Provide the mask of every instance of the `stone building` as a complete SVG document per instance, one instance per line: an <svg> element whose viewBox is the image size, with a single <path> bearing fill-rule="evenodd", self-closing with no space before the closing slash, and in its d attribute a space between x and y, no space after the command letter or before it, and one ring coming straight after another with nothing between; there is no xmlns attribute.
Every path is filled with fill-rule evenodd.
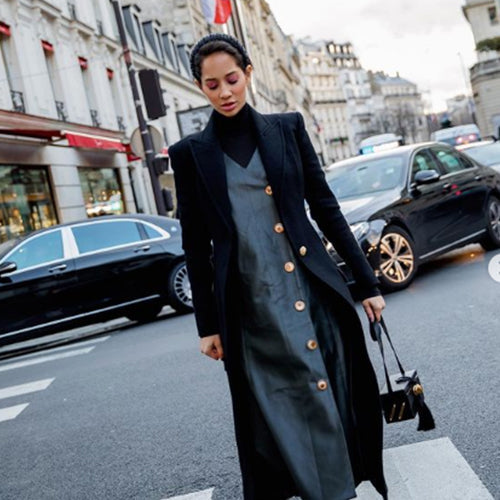
<svg viewBox="0 0 500 500"><path fill-rule="evenodd" d="M306 85L311 95L316 131L319 135L324 145L323 155L326 164L352 156L348 115L347 103L340 80L341 76L329 53L325 42L321 41L315 42L308 38L297 41L297 45L301 58L301 71Z"/></svg>
<svg viewBox="0 0 500 500"><path fill-rule="evenodd" d="M108 0L76 1L50 0L34 2L0 0L0 242L42 227L100 214L142 211L152 213L156 211L148 172L140 161L132 161L127 152L127 142L136 124L135 110L111 4ZM167 116L153 122L160 130L167 146L181 136L177 112L205 105L205 100L192 84L184 48L171 33L161 29L156 21L145 18L134 4L122 8L136 69L148 68L159 70L162 88L168 89L165 99L169 109ZM164 184L169 184L167 175Z"/></svg>
<svg viewBox="0 0 500 500"><path fill-rule="evenodd" d="M500 136L500 28L498 6L498 2L494 0L467 0L462 8L465 16L471 27L476 45L477 55L477 61L470 69L470 78L475 106L477 123L483 135L491 135Z"/></svg>
<svg viewBox="0 0 500 500"><path fill-rule="evenodd" d="M401 136L406 143L422 142L428 140L428 132L422 96L416 84L400 77L399 73L394 76L390 76L382 72L370 72L369 74L372 90L374 111L378 127L381 133L391 132Z"/></svg>

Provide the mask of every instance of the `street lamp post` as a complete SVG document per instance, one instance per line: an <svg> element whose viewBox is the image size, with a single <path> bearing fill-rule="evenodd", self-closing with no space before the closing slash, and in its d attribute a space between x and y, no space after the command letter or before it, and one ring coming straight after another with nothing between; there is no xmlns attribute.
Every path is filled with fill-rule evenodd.
<svg viewBox="0 0 500 500"><path fill-rule="evenodd" d="M131 53L128 45L127 38L123 21L122 12L120 4L120 0L110 0L113 6L120 38L123 50L123 55L129 77L139 127L144 148L144 153L146 165L151 179L157 212L161 215L166 215L166 211L158 176L155 171L153 162L155 157L155 152L153 148L153 144L143 112L140 98L136 80L136 73L132 63Z"/></svg>

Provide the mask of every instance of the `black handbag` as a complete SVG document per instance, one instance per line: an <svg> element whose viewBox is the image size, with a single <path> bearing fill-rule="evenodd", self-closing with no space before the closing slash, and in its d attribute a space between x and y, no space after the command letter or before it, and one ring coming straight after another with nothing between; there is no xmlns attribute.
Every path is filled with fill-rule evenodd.
<svg viewBox="0 0 500 500"><path fill-rule="evenodd" d="M405 371L401 363L394 347L382 316L379 321L370 322L370 333L373 340L378 342L383 362L386 382L380 393L380 396L384 417L387 423L393 423L415 418L418 413L419 421L418 430L424 431L434 429L435 425L434 419L424 400L423 388L421 384L416 370ZM399 369L399 373L389 375L385 357L382 336L385 333L396 360Z"/></svg>

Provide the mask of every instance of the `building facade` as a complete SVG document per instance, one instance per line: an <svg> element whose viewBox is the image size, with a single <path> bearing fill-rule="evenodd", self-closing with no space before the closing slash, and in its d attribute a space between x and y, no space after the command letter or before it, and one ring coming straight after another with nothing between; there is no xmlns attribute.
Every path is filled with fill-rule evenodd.
<svg viewBox="0 0 500 500"><path fill-rule="evenodd" d="M79 1L47 0L40 2L0 0L0 242L52 224L105 214L140 211L150 213L156 212L149 173L141 161L134 161L128 153L127 143L137 123L128 76L117 35L116 23L111 3L106 0ZM178 113L206 105L201 93L192 85L186 48L176 40L175 34L162 29L155 20L144 18L137 5L131 4L122 9L136 71L145 68L158 70L162 88L168 89L165 95L168 111L166 116L152 122L161 132L165 146L179 139L182 133ZM164 185L172 185L171 177L162 175Z"/></svg>
<svg viewBox="0 0 500 500"><path fill-rule="evenodd" d="M422 96L418 89L417 85L403 78L398 74L394 76L390 76L382 72L370 72L369 76L372 89L374 112L380 133L394 133L401 136L405 143L421 142L428 140L429 135Z"/></svg>
<svg viewBox="0 0 500 500"><path fill-rule="evenodd" d="M498 6L498 2L494 0L466 0L462 10L471 27L476 45L477 61L470 69L470 78L475 106L477 123L483 135L491 135L500 136L500 28Z"/></svg>

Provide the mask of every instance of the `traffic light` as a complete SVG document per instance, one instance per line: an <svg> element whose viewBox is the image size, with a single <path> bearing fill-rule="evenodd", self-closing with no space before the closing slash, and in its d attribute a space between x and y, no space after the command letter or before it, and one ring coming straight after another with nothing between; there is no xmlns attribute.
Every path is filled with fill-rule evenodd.
<svg viewBox="0 0 500 500"><path fill-rule="evenodd" d="M166 115L166 107L163 99L163 95L157 70L149 69L143 69L139 71L139 77L143 96L146 107L148 117L152 120Z"/></svg>

